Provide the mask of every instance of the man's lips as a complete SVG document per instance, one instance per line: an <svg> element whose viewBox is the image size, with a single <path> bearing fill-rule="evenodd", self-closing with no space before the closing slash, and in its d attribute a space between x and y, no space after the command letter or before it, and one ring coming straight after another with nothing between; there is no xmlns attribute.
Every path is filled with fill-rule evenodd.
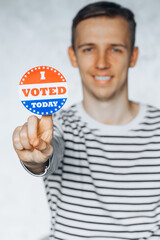
<svg viewBox="0 0 160 240"><path fill-rule="evenodd" d="M96 82L104 84L102 83L109 83L113 77L113 75L108 76L110 75L102 76L98 75L94 75L93 77Z"/></svg>

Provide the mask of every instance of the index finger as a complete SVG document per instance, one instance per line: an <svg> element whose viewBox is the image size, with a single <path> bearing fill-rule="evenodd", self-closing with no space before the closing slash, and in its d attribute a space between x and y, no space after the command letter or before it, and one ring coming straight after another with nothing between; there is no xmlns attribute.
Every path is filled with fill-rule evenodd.
<svg viewBox="0 0 160 240"><path fill-rule="evenodd" d="M39 125L40 125L40 129L42 129L45 130L43 129L48 130L53 130L53 119L52 115L50 115L44 116L44 114L40 120Z"/></svg>
<svg viewBox="0 0 160 240"><path fill-rule="evenodd" d="M48 143L51 143L53 136L53 122L52 115L47 115L49 116L42 116L41 120L39 122L38 136L40 135L43 140Z"/></svg>
<svg viewBox="0 0 160 240"><path fill-rule="evenodd" d="M35 115L34 117L33 115L29 117L28 120L28 135L29 141L31 145L38 145L40 140L38 138L38 124L39 120Z"/></svg>

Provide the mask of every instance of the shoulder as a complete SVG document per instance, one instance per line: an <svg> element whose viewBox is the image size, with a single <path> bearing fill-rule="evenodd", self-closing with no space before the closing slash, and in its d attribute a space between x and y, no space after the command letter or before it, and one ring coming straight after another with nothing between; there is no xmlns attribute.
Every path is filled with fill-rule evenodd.
<svg viewBox="0 0 160 240"><path fill-rule="evenodd" d="M160 109L152 105L144 104L144 106L146 109L146 115L149 115L155 117L153 116L158 116L159 115L160 117Z"/></svg>
<svg viewBox="0 0 160 240"><path fill-rule="evenodd" d="M71 118L76 116L78 112L77 110L78 108L78 104L73 104L75 105L72 105L69 107L65 109L62 109L54 114L53 117L59 119L65 118L69 118L69 117Z"/></svg>
<svg viewBox="0 0 160 240"><path fill-rule="evenodd" d="M143 107L145 110L144 118L144 122L149 125L153 125L158 127L159 129L160 127L160 109L152 105L150 105L144 104Z"/></svg>
<svg viewBox="0 0 160 240"><path fill-rule="evenodd" d="M76 103L78 104L74 104L69 107L65 109L63 109L59 111L53 115L53 120L60 123L62 125L75 124L73 123L81 122L81 114L79 112L79 107L81 103Z"/></svg>

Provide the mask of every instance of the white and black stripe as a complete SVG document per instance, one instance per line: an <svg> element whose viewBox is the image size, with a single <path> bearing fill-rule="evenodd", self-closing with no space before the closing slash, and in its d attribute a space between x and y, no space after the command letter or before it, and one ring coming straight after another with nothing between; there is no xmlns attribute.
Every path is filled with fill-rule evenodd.
<svg viewBox="0 0 160 240"><path fill-rule="evenodd" d="M54 153L48 172L44 179L48 200L52 215L50 240L83 240L87 239L100 240L156 240L160 239L160 111L152 106L141 105L140 111L136 118L127 125L117 126L110 126L99 123L89 117L85 112L81 103L71 107L67 110L62 110L54 119L54 139L53 141Z"/></svg>

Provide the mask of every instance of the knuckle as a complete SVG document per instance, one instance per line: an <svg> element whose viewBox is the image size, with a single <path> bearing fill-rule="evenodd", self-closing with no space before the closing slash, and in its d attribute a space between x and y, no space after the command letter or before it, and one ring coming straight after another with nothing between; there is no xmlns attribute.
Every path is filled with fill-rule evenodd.
<svg viewBox="0 0 160 240"><path fill-rule="evenodd" d="M53 154L53 146L51 144L50 147L51 154Z"/></svg>
<svg viewBox="0 0 160 240"><path fill-rule="evenodd" d="M53 146L51 145L49 145L47 154L49 158L53 153Z"/></svg>
<svg viewBox="0 0 160 240"><path fill-rule="evenodd" d="M17 133L18 132L20 131L21 127L22 126L17 126L19 127L16 127L13 133L13 136L14 138Z"/></svg>
<svg viewBox="0 0 160 240"><path fill-rule="evenodd" d="M32 115L28 117L28 122L31 121L37 120L38 118L36 116Z"/></svg>
<svg viewBox="0 0 160 240"><path fill-rule="evenodd" d="M27 133L22 127L22 129L19 134L21 139L23 140L27 138Z"/></svg>
<svg viewBox="0 0 160 240"><path fill-rule="evenodd" d="M15 150L17 153L17 155L19 151L23 150L23 146L22 146L20 141L19 138L15 137L14 141L13 142L13 146Z"/></svg>
<svg viewBox="0 0 160 240"><path fill-rule="evenodd" d="M20 143L20 141L18 137L16 135L13 139L13 142L14 146Z"/></svg>
<svg viewBox="0 0 160 240"><path fill-rule="evenodd" d="M19 126L17 127L16 127L13 133L12 138L14 143L18 141L19 141L19 137L17 136L19 136L19 132L21 127Z"/></svg>
<svg viewBox="0 0 160 240"><path fill-rule="evenodd" d="M26 154L26 152L20 151L19 152L19 158L24 162L30 162L31 160L30 154Z"/></svg>

